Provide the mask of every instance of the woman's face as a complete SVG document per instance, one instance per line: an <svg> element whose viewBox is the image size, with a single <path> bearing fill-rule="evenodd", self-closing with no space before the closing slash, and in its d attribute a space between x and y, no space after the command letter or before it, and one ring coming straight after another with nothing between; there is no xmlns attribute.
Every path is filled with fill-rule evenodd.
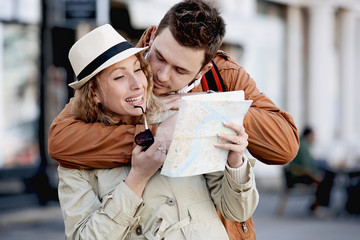
<svg viewBox="0 0 360 240"><path fill-rule="evenodd" d="M96 90L96 102L100 101L106 110L114 115L122 115L137 116L142 114L142 110L133 106L142 106L145 112L146 106L146 91L148 83L145 75L141 68L140 63L137 57L134 55L105 69L100 73L98 86Z"/></svg>

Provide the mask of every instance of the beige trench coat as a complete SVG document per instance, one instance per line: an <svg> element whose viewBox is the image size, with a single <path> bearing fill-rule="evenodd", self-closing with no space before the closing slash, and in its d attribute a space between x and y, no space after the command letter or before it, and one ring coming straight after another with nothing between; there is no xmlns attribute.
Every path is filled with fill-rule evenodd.
<svg viewBox="0 0 360 240"><path fill-rule="evenodd" d="M258 203L259 196L256 188L254 176L248 160L248 181L243 184L236 183L231 177L227 171L182 178L170 178L157 173L150 179L143 194L143 198L139 199L124 181L130 170L129 166L110 169L99 169L93 170L58 168L59 180L59 199L65 223L65 234L68 239L168 239L180 240L184 239L209 240L217 240L228 239L227 233L216 212L217 207L226 218L235 221L244 221L252 215Z"/></svg>

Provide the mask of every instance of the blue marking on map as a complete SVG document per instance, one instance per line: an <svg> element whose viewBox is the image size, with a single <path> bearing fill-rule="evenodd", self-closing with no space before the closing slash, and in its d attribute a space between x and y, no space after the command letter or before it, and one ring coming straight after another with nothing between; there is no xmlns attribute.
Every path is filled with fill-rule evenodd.
<svg viewBox="0 0 360 240"><path fill-rule="evenodd" d="M186 170L187 170L190 165L196 160L200 153L201 149L200 143L199 140L199 134L201 127L211 121L217 121L221 122L225 121L230 122L230 119L226 116L217 112L211 107L207 104L202 102L201 103L202 106L209 111L209 114L199 123L195 133L195 137L188 159L181 168L177 169L180 175L181 174Z"/></svg>

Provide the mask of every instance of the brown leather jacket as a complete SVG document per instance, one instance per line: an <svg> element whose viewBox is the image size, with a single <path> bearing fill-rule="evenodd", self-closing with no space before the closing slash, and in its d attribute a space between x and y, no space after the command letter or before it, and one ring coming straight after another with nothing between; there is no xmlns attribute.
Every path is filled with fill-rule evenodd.
<svg viewBox="0 0 360 240"><path fill-rule="evenodd" d="M244 90L246 99L254 100L244 119L244 126L248 135L248 149L255 158L267 164L285 164L289 162L296 156L299 146L298 132L292 117L286 112L280 109L263 93L258 90L255 82L245 70L231 59L225 52L219 51L214 60L224 81L227 91ZM134 135L143 129L143 126L135 125L105 126L100 123L87 124L74 118L70 113L70 102L51 124L48 140L48 150L51 157L64 167L73 168L110 168L118 166L130 161ZM229 239L256 239L254 226L252 217L244 223L227 221L219 214L228 232ZM146 45L154 28L149 28L143 35L137 46L142 46ZM203 91L201 84L192 91L197 92Z"/></svg>
<svg viewBox="0 0 360 240"><path fill-rule="evenodd" d="M214 60L226 85L227 91L240 90L244 90L245 94L245 98L253 100L252 104L244 119L244 126L248 135L249 144L248 149L253 156L264 163L281 165L289 162L296 156L299 146L299 141L297 129L291 116L286 112L280 109L263 93L258 90L255 82L245 70L231 59L225 52L219 51ZM70 102L53 122L50 128L48 140L48 150L51 158L59 162L61 166L72 168L109 168L130 160L133 143L134 134L143 129L143 127L138 125L125 125L104 127L102 123L95 123L87 124L74 118L70 113ZM148 42L153 27L144 32L144 33L137 46L144 46ZM201 85L192 90L197 92L202 91Z"/></svg>

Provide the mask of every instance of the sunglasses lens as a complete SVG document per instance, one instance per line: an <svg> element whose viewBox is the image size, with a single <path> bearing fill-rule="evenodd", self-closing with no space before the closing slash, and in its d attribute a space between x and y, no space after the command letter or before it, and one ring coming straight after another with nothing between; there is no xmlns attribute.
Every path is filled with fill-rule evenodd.
<svg viewBox="0 0 360 240"><path fill-rule="evenodd" d="M135 143L138 145L143 146L149 146L153 144L154 140L154 138L150 130L148 129L136 135L135 139Z"/></svg>

